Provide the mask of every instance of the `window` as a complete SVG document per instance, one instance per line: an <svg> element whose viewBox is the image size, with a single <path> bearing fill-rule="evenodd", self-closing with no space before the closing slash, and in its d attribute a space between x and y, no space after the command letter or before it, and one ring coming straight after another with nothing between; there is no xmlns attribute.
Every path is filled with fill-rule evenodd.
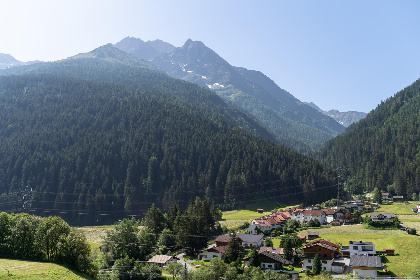
<svg viewBox="0 0 420 280"><path fill-rule="evenodd" d="M323 267L324 272L326 269L326 267Z"/></svg>
<svg viewBox="0 0 420 280"><path fill-rule="evenodd" d="M327 261L322 261L323 264L327 264Z"/></svg>
<svg viewBox="0 0 420 280"><path fill-rule="evenodd" d="M353 246L353 248L354 250L358 250L358 246Z"/></svg>
<svg viewBox="0 0 420 280"><path fill-rule="evenodd" d="M311 263L311 260L309 258L308 263Z"/></svg>

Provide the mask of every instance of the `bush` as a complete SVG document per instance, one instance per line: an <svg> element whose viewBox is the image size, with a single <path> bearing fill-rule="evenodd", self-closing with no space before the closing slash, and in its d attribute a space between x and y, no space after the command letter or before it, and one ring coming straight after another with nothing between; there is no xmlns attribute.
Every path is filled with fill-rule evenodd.
<svg viewBox="0 0 420 280"><path fill-rule="evenodd" d="M415 235L416 235L416 228L409 228L408 230L408 234Z"/></svg>

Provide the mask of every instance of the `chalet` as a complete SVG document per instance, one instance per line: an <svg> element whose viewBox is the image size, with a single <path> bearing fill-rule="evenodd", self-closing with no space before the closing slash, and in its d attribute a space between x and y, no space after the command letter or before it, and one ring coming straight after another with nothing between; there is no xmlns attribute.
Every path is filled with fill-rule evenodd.
<svg viewBox="0 0 420 280"><path fill-rule="evenodd" d="M339 219L339 221L343 224L349 224L358 223L359 221L359 217L355 215L349 214L346 214L342 215Z"/></svg>
<svg viewBox="0 0 420 280"><path fill-rule="evenodd" d="M303 269L313 269L313 261L316 255L318 254L321 260L322 266L322 270L327 271L332 271L332 264L334 261L334 259L339 257L339 245L330 242L322 239L321 239L307 243L303 249Z"/></svg>
<svg viewBox="0 0 420 280"><path fill-rule="evenodd" d="M354 255L374 255L376 254L375 245L371 242L353 241L349 241L349 251L350 257Z"/></svg>
<svg viewBox="0 0 420 280"><path fill-rule="evenodd" d="M292 212L292 216L291 218L300 222L300 223L304 223L313 220L318 219L321 224L325 224L326 222L326 216L324 211L320 210L301 209L297 209Z"/></svg>
<svg viewBox="0 0 420 280"><path fill-rule="evenodd" d="M169 263L170 262L175 260L174 257L165 255L155 255L150 259L146 262L153 263L157 264L160 267L166 267Z"/></svg>
<svg viewBox="0 0 420 280"><path fill-rule="evenodd" d="M260 253L259 254L259 258L261 262L261 267L262 269L275 270L279 270L283 269L283 268L286 263L288 264L292 264L289 262L280 255L273 252L268 251L264 251Z"/></svg>
<svg viewBox="0 0 420 280"><path fill-rule="evenodd" d="M265 247L263 247L265 246L261 247L260 248L258 254L260 255L264 252L270 252L274 254L276 254L284 258L284 249L282 248ZM282 263L285 265L287 265L294 264L292 263L294 262L285 260L286 261ZM296 255L296 251L297 250L293 249L293 255Z"/></svg>
<svg viewBox="0 0 420 280"><path fill-rule="evenodd" d="M404 202L404 197L402 196L393 196L392 200L394 201L392 202Z"/></svg>
<svg viewBox="0 0 420 280"><path fill-rule="evenodd" d="M291 218L291 214L287 212L278 212L271 214L261 218L252 220L251 225L248 229L249 234L257 234L257 229L264 232L265 231L270 231L283 225L287 220Z"/></svg>
<svg viewBox="0 0 420 280"><path fill-rule="evenodd" d="M226 252L226 246L213 246L203 251L198 255L198 259L201 260L205 261L209 261L216 257L221 259Z"/></svg>
<svg viewBox="0 0 420 280"><path fill-rule="evenodd" d="M356 255L350 257L350 266L352 266L353 270L353 275L354 275L360 278L377 278L377 270L381 269L383 266L381 262L381 260L379 256Z"/></svg>
<svg viewBox="0 0 420 280"><path fill-rule="evenodd" d="M370 217L372 220L373 221L391 221L396 218L395 214L389 213L372 213L371 212Z"/></svg>
<svg viewBox="0 0 420 280"><path fill-rule="evenodd" d="M258 230L256 229L260 229L259 228L257 224L251 224L248 228L248 234L254 234L254 235L258 234Z"/></svg>
<svg viewBox="0 0 420 280"><path fill-rule="evenodd" d="M381 195L381 199L382 203L388 203L392 202L391 197L390 199L390 195L387 191L386 193L382 193Z"/></svg>
<svg viewBox="0 0 420 280"><path fill-rule="evenodd" d="M307 234L307 238L308 240L312 240L318 238L319 238L319 232L312 231L308 231Z"/></svg>
<svg viewBox="0 0 420 280"><path fill-rule="evenodd" d="M263 235L242 234L241 234L240 233L237 237L238 241L241 242L241 245L246 248L256 248L262 246L263 242Z"/></svg>
<svg viewBox="0 0 420 280"><path fill-rule="evenodd" d="M258 208L257 211L259 213L263 213L264 211L264 209L260 208Z"/></svg>

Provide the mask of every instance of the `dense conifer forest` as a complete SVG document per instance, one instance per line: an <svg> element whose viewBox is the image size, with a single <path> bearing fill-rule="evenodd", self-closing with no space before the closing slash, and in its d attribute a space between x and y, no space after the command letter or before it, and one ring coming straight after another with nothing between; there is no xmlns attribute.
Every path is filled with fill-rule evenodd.
<svg viewBox="0 0 420 280"><path fill-rule="evenodd" d="M420 108L420 79L382 103L364 119L358 123L351 126L341 135L327 142L320 151L320 158L333 166L342 168L344 172L348 174L347 189L351 192L359 193L363 191L371 191L376 187L380 190L389 191L394 195L412 196L412 194L420 192L420 120L419 116Z"/></svg>
<svg viewBox="0 0 420 280"><path fill-rule="evenodd" d="M254 134L256 130L264 131L257 123L239 110L231 109L216 94L192 84L174 79L149 69L91 58L82 58L24 68L25 75L0 77L0 151L2 158L0 165L0 208L7 211L27 211L39 215L60 215L71 223L86 224L106 223L126 216L142 216L152 202L166 210L177 201L187 202L197 196L210 198L227 207L262 199L275 198L280 201L297 195L307 203L335 196L334 173L331 169L308 157L299 154Z"/></svg>

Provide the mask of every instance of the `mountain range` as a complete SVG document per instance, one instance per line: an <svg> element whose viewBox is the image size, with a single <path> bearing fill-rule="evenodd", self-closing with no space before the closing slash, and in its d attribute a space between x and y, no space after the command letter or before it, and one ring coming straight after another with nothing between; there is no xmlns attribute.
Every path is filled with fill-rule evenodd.
<svg viewBox="0 0 420 280"><path fill-rule="evenodd" d="M39 63L39 61L22 62L16 59L9 54L4 54L0 53L0 69L3 69L11 67L25 65L29 65L35 63Z"/></svg>
<svg viewBox="0 0 420 280"><path fill-rule="evenodd" d="M127 53L140 58L149 58L151 63L172 77L195 83L203 87L207 87L215 92L231 105L240 107L256 118L267 130L275 136L277 142L301 152L308 152L318 148L326 141L344 131L344 127L329 117L301 102L292 95L278 86L269 78L261 72L233 66L201 42L188 39L181 48L169 48L157 55L158 49L152 55L150 42L146 43L139 39L131 38L126 38L114 45Z"/></svg>
<svg viewBox="0 0 420 280"><path fill-rule="evenodd" d="M315 104L312 102L308 103L305 103L308 105L322 113L329 116L345 127L347 127L354 123L356 123L365 117L366 117L367 113L354 111L341 112L333 109L328 111L325 111L321 109Z"/></svg>
<svg viewBox="0 0 420 280"><path fill-rule="evenodd" d="M301 201L312 203L335 196L335 172L329 167L267 139L272 137L254 118L240 108L229 105L213 91L189 82L169 77L150 62L136 58L110 45L105 45L85 54L80 54L64 60L5 69L0 71L0 108L2 115L0 122L0 207L2 211L28 211L40 215L59 215L73 224L107 223L126 216L141 216L153 202L166 210L177 201L187 202L196 196L209 197L225 208L256 201L276 198L279 202L288 200L292 196L298 196Z"/></svg>

